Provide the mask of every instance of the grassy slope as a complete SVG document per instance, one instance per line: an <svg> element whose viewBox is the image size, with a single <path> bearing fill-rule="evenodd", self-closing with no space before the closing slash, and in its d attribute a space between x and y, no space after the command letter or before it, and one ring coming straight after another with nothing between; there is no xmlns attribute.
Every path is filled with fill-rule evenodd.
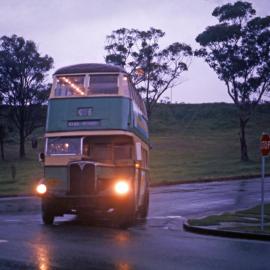
<svg viewBox="0 0 270 270"><path fill-rule="evenodd" d="M38 153L43 151L43 140L41 135L39 142L38 149L32 149L29 141L27 141L26 146L27 157L22 160L18 158L19 148L18 144L14 143L14 140L17 140L17 138L9 138L9 142L5 144L5 155L6 161L0 160L0 195L29 194L34 192L35 185L42 176L43 174L43 169L42 165L38 161ZM12 171L11 166L15 166L16 174L14 180L11 172Z"/></svg>
<svg viewBox="0 0 270 270"><path fill-rule="evenodd" d="M247 163L241 163L239 160L239 152L238 123L237 112L233 105L225 104L201 104L197 105L181 104L166 105L161 104L154 113L151 124L151 140L153 148L151 151L151 166L152 184L167 182L171 182L192 181L200 179L211 179L234 176L258 175L260 171L259 138L262 132L270 132L270 123L269 119L270 111L270 105L261 106L248 125L247 133L247 137L251 161ZM18 160L18 146L11 139L16 140L16 138L9 138L9 143L5 146L7 161L0 161L0 194L31 193L34 184L42 175L42 167L37 160L37 153L42 150L42 144L40 139L39 146L40 149L32 150L29 143L27 146L27 158L23 160ZM14 181L11 176L11 166L13 163L16 168L16 177ZM269 171L270 162L267 162L268 170Z"/></svg>
<svg viewBox="0 0 270 270"><path fill-rule="evenodd" d="M160 105L155 112L151 124L151 139L153 147L151 154L151 170L153 183L190 181L194 180L241 176L257 175L260 174L260 165L259 140L261 133L270 131L270 123L269 119L270 111L270 105L265 105L261 106L249 122L247 129L247 139L251 161L246 163L240 162L239 132L237 111L233 105L227 104L201 104L195 105L187 104Z"/></svg>

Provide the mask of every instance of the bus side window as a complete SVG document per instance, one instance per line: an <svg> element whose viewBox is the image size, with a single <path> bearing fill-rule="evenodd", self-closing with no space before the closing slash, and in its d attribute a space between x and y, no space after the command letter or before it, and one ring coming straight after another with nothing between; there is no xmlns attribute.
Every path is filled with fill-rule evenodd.
<svg viewBox="0 0 270 270"><path fill-rule="evenodd" d="M140 95L130 81L129 82L129 87L130 95L132 99L138 107L142 111L143 115L147 118L147 114L145 105L143 100Z"/></svg>
<svg viewBox="0 0 270 270"><path fill-rule="evenodd" d="M146 165L146 158L145 151L146 153L145 149L142 148L142 165L145 169Z"/></svg>
<svg viewBox="0 0 270 270"><path fill-rule="evenodd" d="M130 98L131 98L131 94L130 85L128 77L124 75L122 78L122 82L120 84L122 87L122 92L124 95L125 96L126 96Z"/></svg>
<svg viewBox="0 0 270 270"><path fill-rule="evenodd" d="M129 82L131 81L128 81L130 94L131 97L134 101L134 91L131 83Z"/></svg>

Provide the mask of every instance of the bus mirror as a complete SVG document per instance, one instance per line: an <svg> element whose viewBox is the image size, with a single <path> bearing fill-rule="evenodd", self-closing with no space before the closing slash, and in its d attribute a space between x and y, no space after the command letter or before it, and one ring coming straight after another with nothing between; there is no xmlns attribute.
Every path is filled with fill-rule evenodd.
<svg viewBox="0 0 270 270"><path fill-rule="evenodd" d="M142 152L141 143L137 142L136 145L136 159L137 161L141 161L142 159Z"/></svg>
<svg viewBox="0 0 270 270"><path fill-rule="evenodd" d="M45 158L45 156L43 152L41 154L40 152L38 158L39 162L44 162Z"/></svg>

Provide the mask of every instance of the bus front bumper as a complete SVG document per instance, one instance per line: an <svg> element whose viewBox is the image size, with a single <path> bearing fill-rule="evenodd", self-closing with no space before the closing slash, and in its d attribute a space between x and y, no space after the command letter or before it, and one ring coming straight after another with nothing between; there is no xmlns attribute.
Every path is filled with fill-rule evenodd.
<svg viewBox="0 0 270 270"><path fill-rule="evenodd" d="M42 208L46 207L52 209L54 212L55 216L60 216L64 214L72 213L79 214L84 214L102 217L111 216L115 214L120 214L129 211L132 203L132 199L131 196L127 196L119 197L110 195L98 195L76 196L69 196L71 195L63 196L56 196L51 194L47 194L44 196L42 196Z"/></svg>

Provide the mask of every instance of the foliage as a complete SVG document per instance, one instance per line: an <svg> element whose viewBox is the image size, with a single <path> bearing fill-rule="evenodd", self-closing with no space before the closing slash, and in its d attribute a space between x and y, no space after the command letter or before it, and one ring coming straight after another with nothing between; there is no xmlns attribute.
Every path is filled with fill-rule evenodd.
<svg viewBox="0 0 270 270"><path fill-rule="evenodd" d="M118 65L125 67L138 91L144 95L148 114L150 116L154 107L164 92L169 89L174 87L180 83L179 79L181 74L188 69L192 54L192 50L191 47L183 43L176 42L171 44L164 49L160 49L159 44L160 40L164 37L165 33L159 29L151 28L146 31L142 31L135 29L130 29L122 28L112 32L112 34L107 36L105 50L107 51L106 62Z"/></svg>
<svg viewBox="0 0 270 270"><path fill-rule="evenodd" d="M198 56L202 57L217 74L220 79L225 82L228 93L237 107L239 112L240 126L241 160L248 160L248 154L245 135L245 127L258 103L261 101L263 95L270 90L270 28L270 16L264 17L254 17L256 13L251 4L247 2L239 1L233 4L227 4L216 8L211 14L219 19L219 24L207 27L206 30L197 36L196 40L202 47L194 53Z"/></svg>
<svg viewBox="0 0 270 270"><path fill-rule="evenodd" d="M1 122L0 125L0 145L1 159L3 160L5 159L4 150L4 140L7 134L6 131L5 127Z"/></svg>
<svg viewBox="0 0 270 270"><path fill-rule="evenodd" d="M20 141L20 157L25 156L25 148L24 146L25 140L33 131L37 127L41 126L39 112L41 112L41 105L46 100L48 93L48 86L45 81L47 71L51 69L53 63L53 59L47 55L43 56L40 55L34 42L15 35L10 36L12 37L3 36L0 40L0 98L4 104L9 106L9 118L17 129L19 133Z"/></svg>

